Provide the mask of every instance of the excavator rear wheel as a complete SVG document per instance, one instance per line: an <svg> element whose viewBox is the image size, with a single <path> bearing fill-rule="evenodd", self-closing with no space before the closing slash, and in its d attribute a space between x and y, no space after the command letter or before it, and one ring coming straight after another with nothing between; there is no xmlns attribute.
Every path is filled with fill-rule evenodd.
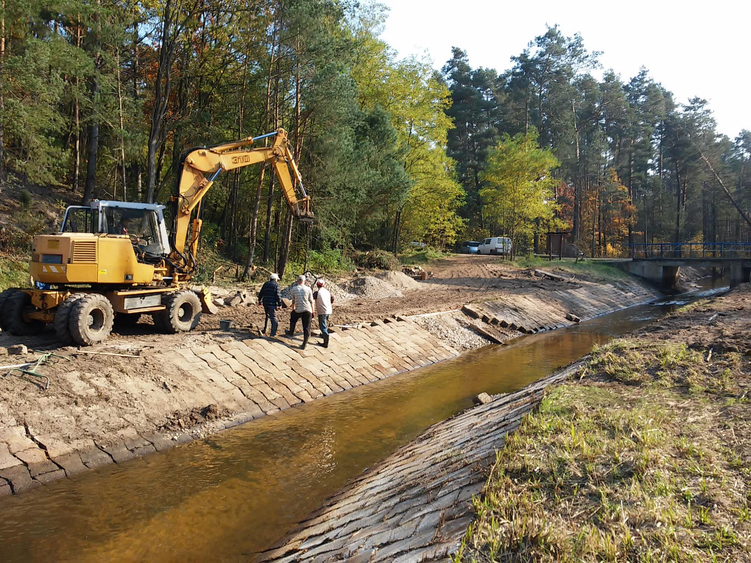
<svg viewBox="0 0 751 563"><path fill-rule="evenodd" d="M65 344L70 344L74 342L69 325L70 315L74 304L86 295L82 293L76 293L71 295L70 295L58 306L53 323L58 340Z"/></svg>
<svg viewBox="0 0 751 563"><path fill-rule="evenodd" d="M92 345L103 341L111 334L114 318L114 311L112 305L106 297L100 294L88 294L75 302L70 312L69 327L72 338L78 345Z"/></svg>
<svg viewBox="0 0 751 563"><path fill-rule="evenodd" d="M17 292L19 288L9 288L0 293L0 329L5 330L9 329L7 321L8 315L4 314L4 307L8 300L8 299L12 294Z"/></svg>
<svg viewBox="0 0 751 563"><path fill-rule="evenodd" d="M186 332L191 330L197 326L201 317L201 305L199 297L193 291L180 291L166 296L164 302L166 309L163 313L163 319L166 325L164 328L168 333Z"/></svg>
<svg viewBox="0 0 751 563"><path fill-rule="evenodd" d="M2 312L11 334L18 336L26 336L38 334L42 332L45 326L43 321L29 318L27 314L36 310L31 303L31 297L28 293L21 291L16 291L8 297Z"/></svg>

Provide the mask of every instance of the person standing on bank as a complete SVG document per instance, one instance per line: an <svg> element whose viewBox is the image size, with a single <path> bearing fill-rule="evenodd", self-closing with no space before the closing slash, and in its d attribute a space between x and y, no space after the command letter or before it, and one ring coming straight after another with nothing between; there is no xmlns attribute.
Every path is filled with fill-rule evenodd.
<svg viewBox="0 0 751 563"><path fill-rule="evenodd" d="M264 283L258 295L258 301L264 308L266 320L271 322L271 331L270 336L275 338L278 328L278 322L276 314L276 309L282 305L282 300L280 290L278 283L279 277L276 273L271 273L269 281ZM266 330L266 322L264 328L264 334Z"/></svg>
<svg viewBox="0 0 751 563"><path fill-rule="evenodd" d="M318 323L323 339L322 346L327 348L329 344L328 322L331 314L332 314L333 296L328 289L324 287L326 282L322 278L316 281L317 290L313 295L316 307L316 312L318 316Z"/></svg>
<svg viewBox="0 0 751 563"><path fill-rule="evenodd" d="M304 275L300 275L297 280L297 284L292 289L292 310L290 318L290 327L286 334L293 337L297 320L300 319L303 327L303 343L300 349L305 349L310 335L310 329L311 319L314 314L314 303L311 289L305 283L306 279Z"/></svg>

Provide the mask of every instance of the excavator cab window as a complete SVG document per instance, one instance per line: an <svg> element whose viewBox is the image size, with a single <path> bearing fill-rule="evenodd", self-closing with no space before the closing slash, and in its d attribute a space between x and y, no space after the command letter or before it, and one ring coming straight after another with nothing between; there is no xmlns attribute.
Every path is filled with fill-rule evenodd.
<svg viewBox="0 0 751 563"><path fill-rule="evenodd" d="M76 206L67 207L60 232L65 233L95 233L94 214L90 207Z"/></svg>

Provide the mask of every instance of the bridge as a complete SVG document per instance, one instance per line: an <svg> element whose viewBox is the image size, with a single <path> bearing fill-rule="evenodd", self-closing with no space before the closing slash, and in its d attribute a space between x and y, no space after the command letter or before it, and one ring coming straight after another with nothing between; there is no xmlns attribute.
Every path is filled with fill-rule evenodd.
<svg viewBox="0 0 751 563"><path fill-rule="evenodd" d="M712 243L639 243L631 245L632 259L618 262L618 267L632 274L646 279L658 284L664 289L670 289L676 287L677 277L681 266L722 269L729 281L731 287L751 281L751 242L714 242Z"/></svg>

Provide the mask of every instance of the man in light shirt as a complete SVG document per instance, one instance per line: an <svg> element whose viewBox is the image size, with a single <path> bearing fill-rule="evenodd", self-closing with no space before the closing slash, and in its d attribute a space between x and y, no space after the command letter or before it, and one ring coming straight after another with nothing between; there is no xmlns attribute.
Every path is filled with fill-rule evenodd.
<svg viewBox="0 0 751 563"><path fill-rule="evenodd" d="M326 282L322 278L316 281L317 291L313 294L315 302L318 319L318 323L320 328L323 340L322 347L328 347L329 341L328 322L329 318L332 313L332 307L334 299L332 295L328 289L324 287Z"/></svg>
<svg viewBox="0 0 751 563"><path fill-rule="evenodd" d="M293 337L297 320L300 319L303 327L303 343L300 349L305 349L310 335L310 327L311 319L314 314L314 303L311 289L305 283L306 279L304 275L300 275L297 280L297 284L292 288L292 310L290 318L290 327L286 334Z"/></svg>

